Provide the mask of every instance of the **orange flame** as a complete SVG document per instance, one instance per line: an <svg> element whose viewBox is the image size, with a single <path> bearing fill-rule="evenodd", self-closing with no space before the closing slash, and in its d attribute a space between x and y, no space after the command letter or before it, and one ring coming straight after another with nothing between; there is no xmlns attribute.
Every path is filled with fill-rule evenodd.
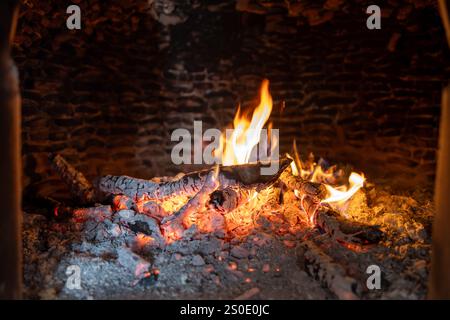
<svg viewBox="0 0 450 320"><path fill-rule="evenodd" d="M261 84L260 93L260 100L259 104L254 110L251 119L247 119L246 115L242 114L240 107L238 109L233 122L233 129L231 134L222 134L219 149L214 151L214 155L217 157L221 157L223 165L227 166L232 165L248 163L254 147L257 146L260 141L261 131L268 120L272 110L273 102L269 90L269 81L265 78Z"/></svg>
<svg viewBox="0 0 450 320"><path fill-rule="evenodd" d="M294 176L300 176L304 179L314 182L323 182L328 192L327 198L321 201L321 203L325 203L334 204L338 206L342 205L347 201L360 189L364 186L365 179L364 174L359 174L355 172L350 173L348 186L344 185L334 187L328 182L335 180L334 176L336 167L334 166L324 172L321 166L314 162L307 164L302 163L298 154L295 139L294 141L294 161L291 162L291 169Z"/></svg>
<svg viewBox="0 0 450 320"><path fill-rule="evenodd" d="M365 179L364 175L352 172L349 177L349 187L341 186L342 187L333 188L332 186L325 184L325 186L329 194L329 195L326 199L321 202L324 203L336 203L341 204L351 198L359 189L363 187Z"/></svg>
<svg viewBox="0 0 450 320"><path fill-rule="evenodd" d="M294 176L298 176L299 175L299 171L294 161L292 161L290 165L291 167L292 173Z"/></svg>

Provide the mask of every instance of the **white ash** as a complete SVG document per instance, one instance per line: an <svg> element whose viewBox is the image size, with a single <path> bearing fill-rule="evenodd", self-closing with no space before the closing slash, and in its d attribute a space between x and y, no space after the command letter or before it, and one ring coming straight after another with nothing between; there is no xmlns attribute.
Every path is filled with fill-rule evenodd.
<svg viewBox="0 0 450 320"><path fill-rule="evenodd" d="M221 230L210 233L201 233L195 225L184 231L182 239L168 244L161 233L157 220L130 210L121 210L102 220L94 219L79 224L72 221L59 222L31 213L24 213L24 279L27 299L183 299L208 299L212 298L223 299L329 299L336 298L336 293L326 287L307 272L301 247L305 240L311 241L344 270L347 276L356 280L362 289L357 298L368 299L422 299L426 297L426 289L430 258L430 229L433 213L433 207L428 194L421 194L416 199L407 194L394 195L379 187L370 186L360 191L349 204L345 213L348 218L374 225L380 225L386 237L383 241L366 252L355 252L344 247L326 235L304 225L293 203L277 204L277 193L265 201L257 215L256 226L245 234L230 234ZM365 286L367 267L373 264L380 266L382 273L382 290L368 290ZM66 285L67 278L66 269L72 265L79 266L81 271L81 289L69 289Z"/></svg>

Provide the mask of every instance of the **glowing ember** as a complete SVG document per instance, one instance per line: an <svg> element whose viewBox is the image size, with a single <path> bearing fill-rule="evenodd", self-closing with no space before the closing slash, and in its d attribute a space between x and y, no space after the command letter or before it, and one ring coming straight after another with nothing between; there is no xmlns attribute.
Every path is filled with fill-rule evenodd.
<svg viewBox="0 0 450 320"><path fill-rule="evenodd" d="M139 248L145 247L147 245L151 243L155 240L153 237L140 233L138 233L135 238L136 246Z"/></svg>

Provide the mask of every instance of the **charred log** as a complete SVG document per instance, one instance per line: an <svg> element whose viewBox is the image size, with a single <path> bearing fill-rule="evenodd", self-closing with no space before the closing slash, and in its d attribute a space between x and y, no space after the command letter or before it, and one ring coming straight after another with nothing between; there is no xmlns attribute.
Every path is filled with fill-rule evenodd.
<svg viewBox="0 0 450 320"><path fill-rule="evenodd" d="M59 174L61 178L66 184L69 188L72 194L84 205L94 204L96 200L96 194L94 189L92 185L85 177L81 172L77 170L64 159L61 155L57 154L57 155L51 157L53 167L55 171Z"/></svg>
<svg viewBox="0 0 450 320"><path fill-rule="evenodd" d="M292 190L296 190L301 195L308 195L316 198L319 200L323 200L327 195L327 191L324 185L320 183L311 182L303 179L299 176L294 176L290 170L287 170L280 175L280 180L285 184L288 189Z"/></svg>
<svg viewBox="0 0 450 320"><path fill-rule="evenodd" d="M305 241L302 244L297 254L300 264L302 264L308 274L320 282L325 287L335 294L339 299L348 300L354 300L359 299L361 288L357 280L347 275L346 271L341 265L336 262L319 247L311 241Z"/></svg>
<svg viewBox="0 0 450 320"><path fill-rule="evenodd" d="M33 207L30 211L40 214L44 216L50 220L66 220L72 217L73 210L74 210L72 206L64 203L58 200L48 196L42 196L38 195L31 198L27 198L27 201L33 203ZM27 208L25 208L25 211L28 211Z"/></svg>
<svg viewBox="0 0 450 320"><path fill-rule="evenodd" d="M210 201L210 205L217 211L224 213L231 211L235 209L248 202L250 198L251 198L255 191L254 189L248 189L228 187L228 188L217 190L211 194Z"/></svg>
<svg viewBox="0 0 450 320"><path fill-rule="evenodd" d="M261 175L260 172L262 164L260 163L236 166L222 167L217 167L217 170L210 170L206 179L202 187L178 212L171 216L164 218L162 222L162 229L167 238L179 238L184 229L195 223L195 213L205 211L209 207L223 213L231 211L248 202L252 194L265 188L277 181L279 176L287 167L292 160L286 158L280 161L280 166L278 172L272 175Z"/></svg>
<svg viewBox="0 0 450 320"><path fill-rule="evenodd" d="M175 236L179 238L182 235L180 234L185 228L189 228L193 221L190 221L190 217L197 211L201 211L206 208L206 205L209 200L210 194L216 190L219 186L217 177L218 175L218 170L213 170L209 172L209 173L203 186L201 190L184 205L177 213L162 220L162 229L165 235L171 237Z"/></svg>
<svg viewBox="0 0 450 320"><path fill-rule="evenodd" d="M336 212L327 208L323 208L318 210L316 217L316 221L317 227L328 234L340 243L351 249L356 249L363 250L363 246L372 245L377 243L383 239L383 232L376 226L367 225L359 222L346 219Z"/></svg>
<svg viewBox="0 0 450 320"><path fill-rule="evenodd" d="M99 188L102 192L112 194L122 194L131 198L136 201L149 200L164 200L174 196L185 196L192 197L198 193L204 185L206 178L212 169L207 169L190 173L175 181L163 182L159 183L147 180L134 178L126 176L106 176L101 178L99 182ZM272 175L261 175L261 168L268 165L260 162L248 164L231 166L219 166L218 182L222 190L228 187L256 187L257 191L262 189L275 182L281 174L289 165L292 160L287 158L279 160L279 168L278 172Z"/></svg>

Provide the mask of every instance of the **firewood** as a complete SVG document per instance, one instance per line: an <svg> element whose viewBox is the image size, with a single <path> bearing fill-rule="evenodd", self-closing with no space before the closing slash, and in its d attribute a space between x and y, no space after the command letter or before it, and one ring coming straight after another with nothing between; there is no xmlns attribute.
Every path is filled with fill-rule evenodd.
<svg viewBox="0 0 450 320"><path fill-rule="evenodd" d="M361 291L361 286L357 280L347 275L346 271L341 265L336 262L313 242L306 240L300 246L297 254L299 261L303 264L306 271L312 277L321 282L321 284L335 294L339 299L346 300L354 300L358 299Z"/></svg>
<svg viewBox="0 0 450 320"><path fill-rule="evenodd" d="M52 161L53 169L59 174L61 178L66 184L69 188L72 194L79 200L81 204L86 205L93 205L96 201L96 194L93 186L85 177L81 172L77 170L64 159L61 155L58 154L50 157Z"/></svg>
<svg viewBox="0 0 450 320"><path fill-rule="evenodd" d="M126 196L122 195L115 195L112 199L112 206L114 210L115 211L134 209L136 208L136 205L133 200Z"/></svg>
<svg viewBox="0 0 450 320"><path fill-rule="evenodd" d="M204 172L194 172L184 176L178 180L165 182L156 182L148 180L126 176L114 176L110 175L100 178L98 185L100 191L107 194L120 195L128 196L136 202L155 200L160 200L162 201L174 196L182 195L187 196L193 196L200 190L204 182Z"/></svg>
<svg viewBox="0 0 450 320"><path fill-rule="evenodd" d="M271 176L266 176L265 181L260 181L256 183L244 184L240 184L233 186L228 186L224 188L222 186L212 193L209 202L210 207L222 213L227 213L245 204L254 197L254 195L272 185L276 182L278 177L284 172L290 163L288 158L279 169L277 173Z"/></svg>
<svg viewBox="0 0 450 320"><path fill-rule="evenodd" d="M300 198L300 201L301 209L305 212L309 222L311 226L317 226L317 215L319 211L318 211L321 205L320 201L317 197L308 195L309 194L302 194L297 196L301 197Z"/></svg>
<svg viewBox="0 0 450 320"><path fill-rule="evenodd" d="M280 179L286 186L290 190L296 190L301 195L305 194L318 199L319 200L323 200L327 195L327 191L325 187L322 183L317 183L305 180L299 176L294 176L291 170L287 169L280 175Z"/></svg>
<svg viewBox="0 0 450 320"><path fill-rule="evenodd" d="M315 183L304 179L299 176L294 176L291 169L289 168L283 172L280 177L282 191L287 190L295 193L295 196L300 200L300 207L305 213L311 225L316 226L316 217L317 211L321 205L321 201L327 197L327 191L324 184L320 183ZM285 192L280 192L281 199L280 203L284 201Z"/></svg>
<svg viewBox="0 0 450 320"><path fill-rule="evenodd" d="M184 196L193 197L200 191L204 184L206 178L212 169L206 169L187 174L178 180L158 183L152 181L124 176L113 176L109 175L101 178L99 181L99 190L108 194L122 194L127 196L138 202L144 200L164 200L174 196ZM260 189L277 180L280 175L289 165L292 159L284 158L279 161L279 169L277 173L273 175L261 175L261 170L266 164L260 162L241 165L227 166L219 166L218 182L222 190L228 187L246 187L258 185Z"/></svg>
<svg viewBox="0 0 450 320"><path fill-rule="evenodd" d="M146 215L154 218L160 221L165 217L169 215L170 213L165 211L163 207L157 203L153 201L147 201L149 202L145 202L142 206L140 204L138 207L138 211Z"/></svg>
<svg viewBox="0 0 450 320"><path fill-rule="evenodd" d="M38 206L39 209L33 209L33 211L44 216L48 219L53 219L59 221L68 220L72 215L74 208L68 205L63 203L60 201L48 196L35 195L32 197L27 197L27 201L33 202L34 206Z"/></svg>
<svg viewBox="0 0 450 320"><path fill-rule="evenodd" d="M242 188L238 188L228 187L228 188L217 190L211 194L210 201L210 205L216 210L223 213L229 212L248 202L249 200L256 191L254 188L248 188L244 189Z"/></svg>
<svg viewBox="0 0 450 320"><path fill-rule="evenodd" d="M214 170L209 172L205 182L200 191L185 204L178 212L162 221L163 224L170 220L174 218L180 217L183 221L183 223L186 223L185 218L196 211L201 211L202 209L206 209L206 205L209 200L210 194L214 192L219 186L218 179L218 170ZM184 226L188 229L189 224Z"/></svg>
<svg viewBox="0 0 450 320"><path fill-rule="evenodd" d="M216 167L217 170L210 170L206 179L202 187L178 212L173 215L163 219L161 227L165 234L166 238L173 239L179 238L184 230L195 223L195 213L199 213L206 211L207 206L223 213L231 211L248 201L254 193L262 190L277 181L279 176L289 165L291 160L287 158L280 160L280 166L278 172L272 175L260 175L261 163L236 166L226 166Z"/></svg>
<svg viewBox="0 0 450 320"><path fill-rule="evenodd" d="M112 215L112 210L111 206L107 205L98 206L87 208L81 208L73 209L72 213L72 217L73 221L77 223L81 223L85 222L89 220L98 222L103 221L106 219L111 219Z"/></svg>
<svg viewBox="0 0 450 320"><path fill-rule="evenodd" d="M218 167L214 170L210 171L200 191L193 197L177 212L171 216L164 218L161 223L162 224L161 228L166 236L170 238L180 238L182 230L189 228L192 223L190 220L191 215L198 211L205 209L211 193L217 189L219 185L218 176Z"/></svg>
<svg viewBox="0 0 450 320"><path fill-rule="evenodd" d="M376 226L367 225L353 220L346 219L336 212L330 209L321 207L317 212L316 221L317 227L331 236L338 242L350 249L361 251L365 250L364 246L375 244L382 240L383 234L381 230Z"/></svg>

